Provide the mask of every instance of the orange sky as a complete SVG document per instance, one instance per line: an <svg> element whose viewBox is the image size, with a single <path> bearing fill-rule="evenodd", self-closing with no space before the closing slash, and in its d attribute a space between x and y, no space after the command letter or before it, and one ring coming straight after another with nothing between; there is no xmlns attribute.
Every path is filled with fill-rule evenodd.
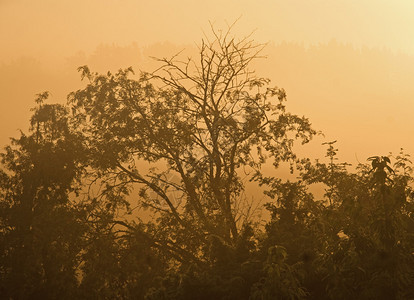
<svg viewBox="0 0 414 300"><path fill-rule="evenodd" d="M256 36L259 40L266 41L270 40L279 41L285 40L311 43L326 42L333 38L343 42L349 42L356 45L379 46L414 53L414 45L413 31L414 25L414 2L410 0L305 0L253 0L212 0L208 1L192 0L154 0L150 1L132 0L0 0L0 34L2 41L0 60L7 60L21 55L52 56L57 57L70 55L76 50L91 51L100 43L115 43L124 45L136 40L140 45L146 45L161 41L170 41L176 43L190 43L199 39L202 30L206 28L209 20L220 25L226 20L231 22L241 16L238 28L243 34L257 28Z"/></svg>
<svg viewBox="0 0 414 300"><path fill-rule="evenodd" d="M310 117L317 128L325 132L327 140L337 139L344 158L355 164L357 158L363 162L368 155L383 154L404 147L410 153L414 154L414 142L410 141L414 133L414 123L411 113L414 108L414 28L414 2L409 0L386 1L382 0L302 0L276 1L264 0L250 1L240 0L222 1L114 0L0 0L0 145L5 145L8 137L18 135L17 128L26 129L34 94L47 90L52 91L52 100L62 102L66 94L79 86L79 77L75 71L78 64L89 63L102 71L113 68L148 65L146 56L161 53L172 54L183 45L195 45L209 28L209 19L218 28L241 17L234 32L242 37L256 29L254 36L258 42L271 42L265 52L270 56L266 62L258 65L258 70L272 79L274 84L287 89L290 110ZM315 156L323 156L323 152Z"/></svg>

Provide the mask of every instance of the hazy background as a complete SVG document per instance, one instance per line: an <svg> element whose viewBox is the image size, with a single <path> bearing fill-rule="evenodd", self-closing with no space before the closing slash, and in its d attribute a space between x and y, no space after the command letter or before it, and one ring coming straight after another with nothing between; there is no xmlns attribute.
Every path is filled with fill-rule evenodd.
<svg viewBox="0 0 414 300"><path fill-rule="evenodd" d="M326 136L306 147L305 152L315 157L323 157L324 151L321 142L337 139L341 158L351 163L364 162L369 155L386 155L389 151L398 152L401 146L413 155L414 119L412 115L414 108L414 2L409 0L382 1L378 0L325 0L223 1L113 0L0 0L0 147L5 146L9 137L18 135L18 129L26 130L35 94L48 90L52 93L50 102L66 103L66 94L82 86L76 67L87 64L93 70L101 72L131 66L136 70L151 70L156 66L149 56L170 56L183 49L196 53L196 45L205 33L209 35L209 20L219 29L240 18L233 32L241 37L255 31L253 36L258 43L269 43L264 52L268 58L256 63L257 74L272 78L273 84L286 89L288 96L288 107L290 111L310 118L315 128L324 132Z"/></svg>

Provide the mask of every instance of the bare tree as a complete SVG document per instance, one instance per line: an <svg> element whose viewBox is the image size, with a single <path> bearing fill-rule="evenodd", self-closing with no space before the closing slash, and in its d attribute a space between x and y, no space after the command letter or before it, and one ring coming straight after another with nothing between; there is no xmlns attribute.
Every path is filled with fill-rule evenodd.
<svg viewBox="0 0 414 300"><path fill-rule="evenodd" d="M106 190L111 195L127 194L131 183L140 183L139 202L158 212L161 217L157 220L170 230L169 241L177 253L192 252L195 256L210 235L218 236L229 245L235 245L239 238L241 225L237 223L236 207L240 207L244 183L241 177L242 171L249 171L252 176L260 171L260 166L270 157L276 166L283 161L292 161L296 158L292 150L294 140L299 139L305 144L315 134L307 119L286 112L284 103L286 99L285 90L269 86L270 80L258 77L249 68L252 61L259 58L263 45L256 44L250 36L240 39L231 36L231 26L225 31L212 30L212 39L204 38L199 47L200 54L197 60L189 59L182 61L176 56L170 59L158 59L161 65L154 73L143 73L137 81L128 76L133 70L122 70L115 74L100 75L89 71L87 67L81 67L83 76L90 80L86 88L71 94L68 98L74 113L75 125L85 138L85 142L91 153L91 164L98 169L100 178L112 178ZM147 171L139 164L144 161L154 167ZM188 242L185 247L179 244L179 240L186 238Z"/></svg>

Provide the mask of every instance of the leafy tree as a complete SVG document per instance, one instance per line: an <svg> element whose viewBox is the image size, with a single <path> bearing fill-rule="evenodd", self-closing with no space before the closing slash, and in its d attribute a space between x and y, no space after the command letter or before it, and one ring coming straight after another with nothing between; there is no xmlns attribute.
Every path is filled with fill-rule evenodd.
<svg viewBox="0 0 414 300"><path fill-rule="evenodd" d="M325 287L321 281L323 277L319 271L320 268L318 258L320 254L325 252L326 242L330 240L333 234L327 230L325 215L326 207L320 202L314 200L314 196L308 191L304 182L285 182L276 178L261 178L261 182L269 187L266 192L272 200L264 206L271 212L271 219L265 226L265 236L260 238L259 246L261 254L261 261L264 261L264 268L268 270L270 255L269 251L274 248L279 249L279 263L284 275L273 274L273 279L265 279L267 287L258 295L270 293L277 299L283 299L287 298L298 299L304 298L309 299L322 299L325 292ZM277 280L281 282L271 284Z"/></svg>
<svg viewBox="0 0 414 300"><path fill-rule="evenodd" d="M242 238L240 233L241 227L248 219L244 210L242 193L244 189L243 172L259 172L261 166L270 155L276 167L282 161L292 161L296 158L292 148L294 140L299 139L306 144L315 133L307 119L286 112L285 105L286 95L284 90L269 86L269 80L258 77L249 69L250 63L258 57L262 46L254 44L249 38L238 40L230 36L230 32L213 31L213 40L201 42L199 59L182 62L176 59L160 59L161 67L152 74L141 74L138 79L131 79L132 69L122 70L115 74L100 75L89 71L86 66L81 68L82 76L88 79L87 87L68 96L75 126L84 137L83 141L90 152L90 162L102 182L106 182L106 191L117 196L112 198L112 207L121 207L134 184L140 189L138 197L142 205L156 212L159 228L158 239L163 245L163 249L182 264L194 263L200 267L209 261L207 250L211 241L211 236L215 236L233 250Z"/></svg>
<svg viewBox="0 0 414 300"><path fill-rule="evenodd" d="M128 224L115 220L114 211L104 204L105 198L101 201L85 196L84 183L88 178L85 152L80 138L74 134L70 127L67 108L57 104L45 104L48 94L43 92L36 100L37 106L33 111L29 135L22 134L19 139L12 139L12 145L8 146L2 156L3 169L0 174L0 236L1 242L0 252L1 298L26 299L67 299L126 298L143 299L154 278L167 263L157 253L153 240L148 237L154 229L142 224Z"/></svg>
<svg viewBox="0 0 414 300"><path fill-rule="evenodd" d="M70 131L68 125L68 116L66 108L60 105L49 105L43 103L48 93L39 94L36 101L38 105L34 110L31 120L30 135L21 134L20 139L12 139L12 145L6 147L6 151L2 155L3 170L1 170L0 191L0 222L1 226L0 235L1 240L0 257L1 294L8 298L75 298L77 285L77 270L80 260L84 227L77 219L81 213L69 198L69 194L75 192L81 169L78 164L82 158L76 138Z"/></svg>
<svg viewBox="0 0 414 300"><path fill-rule="evenodd" d="M323 164L318 163L315 167L310 167L304 177L309 182L321 181L327 183L326 178L334 178L333 194L334 207L330 206L324 209L321 220L323 227L317 234L325 243L327 247L319 249L319 259L316 260L326 288L325 297L337 299L404 299L412 297L413 267L411 230L413 222L412 216L412 192L409 184L412 179L410 173L410 164L409 157L401 153L396 158L394 168L390 167L391 160L385 156L376 156L369 158L371 165L359 165L356 173L348 173L345 169L337 167L335 174Z"/></svg>
<svg viewBox="0 0 414 300"><path fill-rule="evenodd" d="M266 206L272 213L271 221L266 225L266 235L259 245L263 251L279 245L287 249L286 263L296 272L301 287L307 294L307 299L408 299L412 297L413 274L412 237L412 212L411 163L409 157L402 152L397 157L392 168L390 158L385 156L375 156L370 158L371 165L359 165L356 172L352 173L346 169L346 163L337 163L335 159L337 150L328 142L327 156L330 162L326 165L318 160L314 165L308 160L303 162L300 181L295 183L282 181L276 178L259 178L269 189L266 193L274 200ZM326 185L324 198L316 201L307 189L313 183L322 183Z"/></svg>

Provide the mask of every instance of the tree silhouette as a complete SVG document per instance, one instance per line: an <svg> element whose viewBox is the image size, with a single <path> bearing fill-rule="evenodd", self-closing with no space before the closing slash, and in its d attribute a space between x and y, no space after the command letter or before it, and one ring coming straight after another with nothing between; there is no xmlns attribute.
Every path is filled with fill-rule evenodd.
<svg viewBox="0 0 414 300"><path fill-rule="evenodd" d="M179 60L180 55L156 60L161 65L153 72L135 76L131 68L112 73L100 74L91 72L87 66L80 67L81 75L87 82L85 87L68 95L68 106L44 103L49 93L38 94L29 132L13 140L1 155L0 190L0 298L11 299L353 299L410 299L414 297L414 218L411 160L403 151L396 156L371 156L366 164L359 164L354 171L349 171L349 164L338 162L335 142L327 142L326 162L297 158L293 150L294 142L306 143L316 134L307 119L286 112L286 93L249 69L253 60L260 58L261 47L249 37L238 39L231 36L231 25L227 31L212 30L212 37L201 40L198 59ZM263 189L269 201L263 206L271 213L268 221L254 219L244 192L247 180ZM265 175L260 167L271 162L276 168L287 161L298 180ZM325 187L325 194L318 198L310 190L315 183Z"/></svg>
<svg viewBox="0 0 414 300"><path fill-rule="evenodd" d="M160 222L168 231L168 238L164 240L164 247L182 261L204 262L206 258L199 255L201 249L207 245L211 235L217 236L226 245L234 248L240 237L240 228L247 220L238 208L243 206L242 192L245 188L240 172L258 172L269 155L275 164L296 159L291 147L295 139L301 139L304 144L315 134L308 120L286 112L284 103L286 99L285 90L269 87L269 80L258 77L248 68L250 63L258 57L262 47L248 38L237 40L231 36L230 30L225 32L213 30L213 41L202 41L200 47L200 57L196 60L179 61L176 57L169 59L160 59L161 65L155 72L143 74L136 80L130 78L131 69L120 71L116 74L101 75L90 72L87 67L80 68L83 77L87 77L89 81L85 89L72 93L69 98L77 128L85 134L84 142L91 151L91 164L100 170L99 177L113 180L110 189L127 195L131 184L137 184L141 189L139 196L141 203L158 213ZM149 163L149 172L143 166L142 161Z"/></svg>
<svg viewBox="0 0 414 300"><path fill-rule="evenodd" d="M69 199L69 192L76 192L76 182L80 175L79 162L82 156L78 149L77 139L69 132L67 109L60 105L43 104L48 95L44 93L39 95L36 101L38 105L35 109L32 117L30 135L21 134L20 139L12 139L12 143L2 155L2 163L6 170L1 170L1 220L1 293L8 298L20 299L44 297L45 298L75 298L77 283L76 273L80 260L79 254L82 248L82 236L85 229L78 219L79 211Z"/></svg>

